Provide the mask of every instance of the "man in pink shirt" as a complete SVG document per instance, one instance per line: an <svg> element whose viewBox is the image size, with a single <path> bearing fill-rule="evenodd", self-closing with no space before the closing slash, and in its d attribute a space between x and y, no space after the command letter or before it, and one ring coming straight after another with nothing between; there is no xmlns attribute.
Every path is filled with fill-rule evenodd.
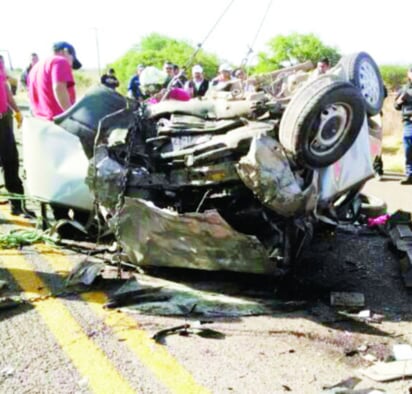
<svg viewBox="0 0 412 394"><path fill-rule="evenodd" d="M59 42L53 45L54 55L34 65L29 74L28 79L28 88L32 111L34 116L50 120L67 110L75 101L75 84L72 69L78 69L82 66L77 58L75 50L73 46L66 42Z"/></svg>

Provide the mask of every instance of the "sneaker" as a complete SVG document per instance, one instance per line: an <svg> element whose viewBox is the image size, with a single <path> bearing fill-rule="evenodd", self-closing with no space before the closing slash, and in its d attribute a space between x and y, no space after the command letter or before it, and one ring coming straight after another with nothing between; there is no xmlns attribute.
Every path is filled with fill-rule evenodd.
<svg viewBox="0 0 412 394"><path fill-rule="evenodd" d="M24 218L29 219L35 219L37 217L34 211L30 210L26 208L23 209L23 214Z"/></svg>
<svg viewBox="0 0 412 394"><path fill-rule="evenodd" d="M412 175L408 175L407 177L400 181L400 184L405 185L412 185Z"/></svg>
<svg viewBox="0 0 412 394"><path fill-rule="evenodd" d="M19 216L24 213L23 212L23 211L21 207L17 205L12 204L11 209L11 215L15 216Z"/></svg>

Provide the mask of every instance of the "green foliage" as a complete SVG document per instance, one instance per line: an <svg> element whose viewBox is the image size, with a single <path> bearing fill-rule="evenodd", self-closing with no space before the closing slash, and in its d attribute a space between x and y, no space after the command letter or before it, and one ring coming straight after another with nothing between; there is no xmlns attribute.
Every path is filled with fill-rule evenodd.
<svg viewBox="0 0 412 394"><path fill-rule="evenodd" d="M407 82L407 72L408 68L407 66L391 65L380 65L380 71L385 84L390 92L391 91L398 90L401 86Z"/></svg>
<svg viewBox="0 0 412 394"><path fill-rule="evenodd" d="M76 83L76 95L80 97L89 87L98 83L99 82L97 74L86 70L76 70L78 71L74 71L74 75Z"/></svg>
<svg viewBox="0 0 412 394"><path fill-rule="evenodd" d="M328 57L333 66L339 60L340 56L337 50L322 43L320 39L313 34L302 34L294 33L286 36L281 35L271 38L267 44L268 52L263 52L258 54L259 60L254 70L259 73L271 71L278 69L287 64L304 62L310 59L315 65L320 58Z"/></svg>
<svg viewBox="0 0 412 394"><path fill-rule="evenodd" d="M209 78L216 76L219 60L216 55L199 51L194 59L191 59L196 48L188 42L171 38L155 33L153 33L141 39L141 42L131 49L123 56L111 65L116 71L117 76L120 82L120 90L122 93L126 92L128 82L135 73L137 65L140 64L162 68L165 61L169 61L187 69L187 74L190 74L190 69L193 64L201 64L204 70L205 76Z"/></svg>

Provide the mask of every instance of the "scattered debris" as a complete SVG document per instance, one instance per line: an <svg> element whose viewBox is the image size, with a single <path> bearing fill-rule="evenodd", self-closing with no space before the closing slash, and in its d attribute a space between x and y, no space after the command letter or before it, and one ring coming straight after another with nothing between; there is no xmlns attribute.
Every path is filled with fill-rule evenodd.
<svg viewBox="0 0 412 394"><path fill-rule="evenodd" d="M86 259L77 264L72 270L66 280L66 286L72 286L78 284L82 284L89 285L93 283L96 278L103 270L105 266L104 262L100 260L91 260L90 258L86 258Z"/></svg>
<svg viewBox="0 0 412 394"><path fill-rule="evenodd" d="M21 306L24 302L23 300L19 298L7 297L3 297L1 298L0 299L0 311L12 309Z"/></svg>
<svg viewBox="0 0 412 394"><path fill-rule="evenodd" d="M336 384L332 386L324 386L322 392L329 394L379 394L385 392L371 388L355 390L354 389L357 384L362 380L356 377L351 377Z"/></svg>
<svg viewBox="0 0 412 394"><path fill-rule="evenodd" d="M15 371L13 367L7 366L0 370L0 376L4 378L12 377L13 376Z"/></svg>
<svg viewBox="0 0 412 394"><path fill-rule="evenodd" d="M362 357L364 360L372 363L377 361L377 359L374 355L370 354L364 354L366 355L362 355Z"/></svg>
<svg viewBox="0 0 412 394"><path fill-rule="evenodd" d="M109 308L113 308L135 304L147 302L153 302L168 301L172 296L158 294L162 288L161 286L150 287L146 286L140 286L138 282L134 279L131 279L128 283L111 296L108 301L103 307ZM136 289L132 290L122 291L122 289L131 287L129 285L135 285Z"/></svg>
<svg viewBox="0 0 412 394"><path fill-rule="evenodd" d="M215 339L225 339L225 334L215 330L208 328L202 328L202 325L210 322L204 322L200 321L190 324L188 323L159 331L151 337L157 342L161 344L165 344L165 338L170 335L177 334L183 336L197 335L204 338Z"/></svg>
<svg viewBox="0 0 412 394"><path fill-rule="evenodd" d="M360 373L367 377L376 381L383 382L399 379L412 376L412 360L407 360L405 361L398 361L386 362L378 363L366 369L360 370Z"/></svg>
<svg viewBox="0 0 412 394"><path fill-rule="evenodd" d="M107 307L119 307L127 304L127 311L164 316L188 316L193 315L207 317L231 317L272 314L274 309L279 310L283 304L278 300L249 299L244 296L240 297L225 295L224 283L218 291L213 283L214 292L207 290L209 286L206 281L196 289L188 285L146 275L135 274L133 279L128 280L111 298ZM128 302L129 296L137 298Z"/></svg>
<svg viewBox="0 0 412 394"><path fill-rule="evenodd" d="M332 306L358 307L361 307L365 305L365 298L363 293L353 292L331 292L330 297L330 302Z"/></svg>
<svg viewBox="0 0 412 394"><path fill-rule="evenodd" d="M384 317L384 315L373 313L369 310L362 310L357 314L357 318L362 321L374 323L380 323L383 321Z"/></svg>
<svg viewBox="0 0 412 394"><path fill-rule="evenodd" d="M375 217L371 217L367 219L367 225L368 227L372 227L381 226L386 224L390 217L390 215L389 214L385 214L380 216Z"/></svg>
<svg viewBox="0 0 412 394"><path fill-rule="evenodd" d="M324 385L323 390L339 389L352 389L362 380L359 378L355 377L351 377L349 378L344 380L336 384L328 386L325 386ZM335 391L331 391L331 393L333 392L337 392L336 390Z"/></svg>
<svg viewBox="0 0 412 394"><path fill-rule="evenodd" d="M405 223L405 221L408 217L405 214L402 218L401 223L395 225L390 229L389 233L391 240L392 245L396 250L399 255L400 259L401 272L403 277L404 283L406 287L412 287L412 232L411 228L410 215L409 215L409 222Z"/></svg>
<svg viewBox="0 0 412 394"><path fill-rule="evenodd" d="M408 360L412 360L412 347L408 344L394 344L392 350L393 348L393 353L395 360L400 361Z"/></svg>

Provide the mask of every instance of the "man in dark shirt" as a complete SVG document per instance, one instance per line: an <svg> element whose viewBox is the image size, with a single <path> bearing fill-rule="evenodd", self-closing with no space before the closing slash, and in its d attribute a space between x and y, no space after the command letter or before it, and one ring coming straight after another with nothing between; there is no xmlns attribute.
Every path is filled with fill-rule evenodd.
<svg viewBox="0 0 412 394"><path fill-rule="evenodd" d="M136 74L130 79L128 87L128 97L141 101L143 100L143 95L140 88L140 76L141 72L145 69L145 65L139 64L136 70Z"/></svg>
<svg viewBox="0 0 412 394"><path fill-rule="evenodd" d="M106 86L110 88L115 90L119 85L119 82L116 76L115 75L115 70L112 68L110 68L106 74L102 75L101 79L101 83Z"/></svg>
<svg viewBox="0 0 412 394"><path fill-rule="evenodd" d="M412 66L407 71L408 83L404 85L397 95L395 99L395 109L402 111L403 127L403 139L405 154L405 173L406 177L401 181L401 184L406 185L412 185Z"/></svg>
<svg viewBox="0 0 412 394"><path fill-rule="evenodd" d="M204 78L203 72L203 68L199 65L194 65L192 68L192 79L188 81L185 85L185 90L189 93L191 97L203 97L207 91L209 87L209 81Z"/></svg>

